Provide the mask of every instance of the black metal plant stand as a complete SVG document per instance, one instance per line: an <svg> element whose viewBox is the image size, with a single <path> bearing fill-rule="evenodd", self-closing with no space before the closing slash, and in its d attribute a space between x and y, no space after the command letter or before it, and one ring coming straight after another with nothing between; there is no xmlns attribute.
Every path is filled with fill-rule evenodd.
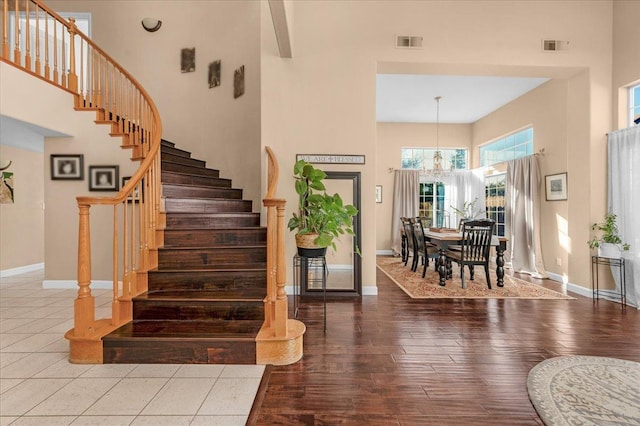
<svg viewBox="0 0 640 426"><path fill-rule="evenodd" d="M326 282L328 270L325 256L309 257L300 256L296 254L293 259L293 273L294 277L293 296L293 316L297 319L300 300L301 289L317 288L317 284L320 284L323 292L323 329L326 333Z"/></svg>

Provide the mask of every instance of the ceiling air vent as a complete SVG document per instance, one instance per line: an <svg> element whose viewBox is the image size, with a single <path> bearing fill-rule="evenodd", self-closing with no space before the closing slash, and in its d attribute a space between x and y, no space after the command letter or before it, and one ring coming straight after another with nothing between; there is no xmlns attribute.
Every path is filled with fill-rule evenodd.
<svg viewBox="0 0 640 426"><path fill-rule="evenodd" d="M401 36L396 36L396 48L422 48L423 36L405 36L399 35Z"/></svg>
<svg viewBox="0 0 640 426"><path fill-rule="evenodd" d="M554 52L563 50L567 50L569 42L567 41L548 39L544 39L546 40L542 40L542 50L546 52Z"/></svg>

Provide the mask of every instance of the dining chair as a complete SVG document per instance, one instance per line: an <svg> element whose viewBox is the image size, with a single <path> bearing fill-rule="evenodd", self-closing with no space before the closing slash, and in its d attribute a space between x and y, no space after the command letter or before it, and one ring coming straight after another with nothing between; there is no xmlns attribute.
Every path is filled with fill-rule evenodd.
<svg viewBox="0 0 640 426"><path fill-rule="evenodd" d="M425 237L423 223L423 222L419 216L413 220L414 235L416 240L416 246L417 257L422 258L423 267L422 278L425 278L427 268L429 264L429 258L435 258L439 256L439 250L436 245L428 242ZM415 266L414 272L417 268L417 261ZM437 262L433 262L437 265Z"/></svg>
<svg viewBox="0 0 640 426"><path fill-rule="evenodd" d="M482 265L485 270L485 274L488 288L491 289L489 270L491 240L495 225L494 220L484 219L479 220L471 220L463 222L461 231L462 237L459 251L447 249L445 252L447 263L455 262L459 264L462 288L466 288L464 273L464 266L467 265L470 271L470 279L474 280L474 274L473 267L476 265Z"/></svg>
<svg viewBox="0 0 640 426"><path fill-rule="evenodd" d="M405 267L408 262L409 257L415 254L414 248L416 243L413 234L413 227L410 218L405 217L401 217L402 228L401 229L402 251L402 260ZM413 270L413 264L412 267Z"/></svg>

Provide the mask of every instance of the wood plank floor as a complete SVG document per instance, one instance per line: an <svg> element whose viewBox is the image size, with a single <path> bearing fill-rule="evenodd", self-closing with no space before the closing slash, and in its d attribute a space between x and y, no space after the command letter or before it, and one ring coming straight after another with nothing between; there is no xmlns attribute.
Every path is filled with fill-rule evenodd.
<svg viewBox="0 0 640 426"><path fill-rule="evenodd" d="M307 325L303 359L294 365L269 367L264 393L256 400L249 424L266 425L336 425L538 425L542 424L528 398L526 387L527 374L536 363L555 356L576 354L613 357L640 361L640 311L633 308L622 310L619 304L601 300L595 305L591 299L573 294L576 300L412 300L382 273L377 271L378 296L352 300L329 301L327 308L327 332L322 331L322 301L305 301L300 305L299 318ZM558 290L560 285L552 281L530 280Z"/></svg>

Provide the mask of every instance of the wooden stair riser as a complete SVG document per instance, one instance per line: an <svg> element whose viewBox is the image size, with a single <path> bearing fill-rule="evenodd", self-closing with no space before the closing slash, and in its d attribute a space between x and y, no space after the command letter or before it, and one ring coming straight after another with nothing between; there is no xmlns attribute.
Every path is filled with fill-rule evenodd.
<svg viewBox="0 0 640 426"><path fill-rule="evenodd" d="M187 158L191 158L191 153L187 151L178 148L166 146L161 146L161 154L169 154L174 156Z"/></svg>
<svg viewBox="0 0 640 426"><path fill-rule="evenodd" d="M149 293L161 290L214 290L221 289L226 291L260 288L266 289L266 269L253 271L249 270L231 271L214 271L210 270L188 271L154 271L149 273L148 280Z"/></svg>
<svg viewBox="0 0 640 426"><path fill-rule="evenodd" d="M163 248L159 250L159 256L158 261L160 270L165 269L194 269L210 267L223 267L227 270L230 265L241 265L245 266L252 265L259 267L266 264L266 247L243 247L241 248L215 248L193 249L179 249Z"/></svg>
<svg viewBox="0 0 640 426"><path fill-rule="evenodd" d="M242 189L222 188L208 187L185 185L163 184L162 189L163 195L166 197L179 197L205 198L228 199L235 199L239 200L242 199Z"/></svg>
<svg viewBox="0 0 640 426"><path fill-rule="evenodd" d="M231 188L231 180L222 178L217 178L205 176L198 176L174 172L167 172L163 171L161 175L162 184L186 184L202 186L211 186L221 188Z"/></svg>
<svg viewBox="0 0 640 426"><path fill-rule="evenodd" d="M252 201L248 200L204 199L173 198L165 198L165 213L214 213L237 212L252 212Z"/></svg>
<svg viewBox="0 0 640 426"><path fill-rule="evenodd" d="M176 164L192 167L205 168L206 162L201 160L195 159L189 157L179 156L167 153L161 153L161 161Z"/></svg>
<svg viewBox="0 0 640 426"><path fill-rule="evenodd" d="M191 166L167 161L161 161L161 169L164 171L168 171L188 173L202 176L219 177L219 171L217 170Z"/></svg>
<svg viewBox="0 0 640 426"><path fill-rule="evenodd" d="M240 300L236 301L222 300L154 300L150 299L144 300L134 300L133 309L133 316L136 321L142 320L197 321L228 320L257 320L264 319L264 304L262 300Z"/></svg>
<svg viewBox="0 0 640 426"><path fill-rule="evenodd" d="M218 247L225 246L266 245L266 228L251 228L249 229L210 229L188 230L177 230L167 229L164 233L164 248L179 247L210 247L214 246Z"/></svg>
<svg viewBox="0 0 640 426"><path fill-rule="evenodd" d="M187 363L194 364L256 364L256 343L252 340L215 340L191 339L182 337L178 339L157 339L146 341L141 339L104 341L103 359L105 363L148 363L151 359L154 363L177 364Z"/></svg>
<svg viewBox="0 0 640 426"><path fill-rule="evenodd" d="M161 148L165 147L169 147L173 148L175 147L175 143L172 142L164 139L161 139Z"/></svg>
<svg viewBox="0 0 640 426"><path fill-rule="evenodd" d="M239 212L241 213L170 213L166 215L166 227L169 229L178 229L182 230L203 228L214 229L220 229L228 227L255 227L260 225L260 217L258 213Z"/></svg>

